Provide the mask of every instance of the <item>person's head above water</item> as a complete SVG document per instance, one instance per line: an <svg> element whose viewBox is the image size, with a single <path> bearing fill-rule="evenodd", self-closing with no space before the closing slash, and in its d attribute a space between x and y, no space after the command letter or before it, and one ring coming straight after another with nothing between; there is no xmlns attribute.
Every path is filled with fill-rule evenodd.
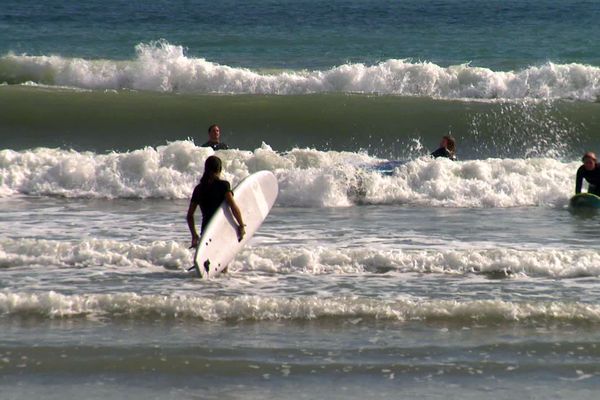
<svg viewBox="0 0 600 400"><path fill-rule="evenodd" d="M455 140L452 136L448 135L444 135L446 136L443 136L441 141L440 146L441 147L445 148L453 154L455 153Z"/></svg>
<svg viewBox="0 0 600 400"><path fill-rule="evenodd" d="M213 155L208 157L205 161L205 169L204 173L206 174L207 172L213 175L216 175L221 173L222 169L222 162L220 158L216 156Z"/></svg>
<svg viewBox="0 0 600 400"><path fill-rule="evenodd" d="M213 181L213 180L218 178L222 170L222 162L220 158L216 156L212 155L207 158L205 162L204 172L201 179L201 183L208 183Z"/></svg>
<svg viewBox="0 0 600 400"><path fill-rule="evenodd" d="M208 131L209 141L215 143L219 143L220 141L220 129L219 125L215 124L214 124L210 126L209 125Z"/></svg>
<svg viewBox="0 0 600 400"><path fill-rule="evenodd" d="M589 171L594 170L596 167L596 163L597 161L595 153L591 152L587 152L583 155L582 159L583 163L585 169Z"/></svg>

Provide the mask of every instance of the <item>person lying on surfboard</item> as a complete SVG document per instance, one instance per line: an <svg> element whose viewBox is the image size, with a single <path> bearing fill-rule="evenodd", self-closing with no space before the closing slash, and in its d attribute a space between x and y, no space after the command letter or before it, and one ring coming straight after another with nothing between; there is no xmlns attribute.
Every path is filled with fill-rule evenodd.
<svg viewBox="0 0 600 400"><path fill-rule="evenodd" d="M438 149L431 153L431 156L435 158L442 157L448 158L454 161L456 160L455 147L456 149L455 140L451 135L448 135L443 136Z"/></svg>
<svg viewBox="0 0 600 400"><path fill-rule="evenodd" d="M228 145L220 141L220 128L218 124L214 124L208 127L208 134L209 140L200 147L211 147L214 151L221 150L228 150Z"/></svg>
<svg viewBox="0 0 600 400"><path fill-rule="evenodd" d="M589 183L588 192L595 195L600 196L600 164L598 164L595 153L591 152L587 152L582 156L583 165L577 170L576 181L576 186L575 190L576 194L581 193L583 178Z"/></svg>
<svg viewBox="0 0 600 400"><path fill-rule="evenodd" d="M199 236L197 232L194 217L194 213L199 205L202 214L201 235L212 217L225 199L238 225L238 239L240 242L245 234L245 225L243 221L241 212L234 199L229 181L220 180L220 174L222 170L222 164L221 159L215 156L210 156L206 159L204 172L199 184L195 188L192 195L187 214L187 221L192 237L192 247L197 247L199 240Z"/></svg>

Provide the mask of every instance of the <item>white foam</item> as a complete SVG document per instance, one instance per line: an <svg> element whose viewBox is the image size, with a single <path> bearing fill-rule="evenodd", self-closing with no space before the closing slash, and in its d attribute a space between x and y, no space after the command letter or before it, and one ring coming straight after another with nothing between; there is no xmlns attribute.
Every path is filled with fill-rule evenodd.
<svg viewBox="0 0 600 400"><path fill-rule="evenodd" d="M310 320L328 318L362 318L403 321L437 321L484 322L488 321L501 322L575 322L600 323L600 306L574 302L510 302L498 300L465 301L425 300L402 297L390 300L369 299L352 296L328 297L306 296L287 298L263 296L207 297L188 295L142 295L134 293L67 295L55 292L29 293L0 291L0 316L35 316L45 318L114 318L141 319L145 318L188 319L211 321L236 320L246 321L281 320Z"/></svg>
<svg viewBox="0 0 600 400"><path fill-rule="evenodd" d="M436 273L458 275L477 273L490 274L501 273L515 277L538 277L569 278L587 276L600 276L600 252L593 250L569 250L553 248L519 249L498 247L490 248L468 248L456 250L428 249L419 250L409 249L386 250L363 247L356 249L346 249L322 247L299 248L277 247L269 247L246 250L238 257L232 266L232 270L243 270L285 274L351 274L388 272L399 273Z"/></svg>
<svg viewBox="0 0 600 400"><path fill-rule="evenodd" d="M427 157L416 159L399 166L391 175L384 175L374 169L382 160L360 153L296 149L283 153L274 152L267 144L253 151L230 150L217 152L224 162L224 177L234 185L250 173L264 169L273 171L277 176L280 186L279 206L341 207L360 203L383 204L408 204L437 207L506 207L529 206L564 206L572 193L578 162L564 162L549 158L513 159L491 159L454 162L444 159L433 160ZM179 141L155 148L150 147L125 153L100 154L43 148L23 151L0 150L0 195L5 197L19 194L103 198L166 198L187 199L200 178L205 158L213 153L213 149L197 147L190 141Z"/></svg>
<svg viewBox="0 0 600 400"><path fill-rule="evenodd" d="M368 247L349 249L336 247L312 246L283 247L274 245L245 248L230 266L232 273L243 272L247 275L258 274L293 274L310 275L333 274L428 273L457 275L506 273L517 279L524 277L548 277L560 279L587 276L600 276L600 251L583 249L579 250L552 248L521 249L498 247L471 247L453 250L443 249L375 249ZM0 268L14 268L28 266L37 266L61 268L100 267L104 270L111 268L135 268L138 273L151 272L156 268L185 269L192 265L191 251L187 248L188 242L180 243L173 241L155 241L149 244L93 239L76 242L24 239L2 239L0 243Z"/></svg>
<svg viewBox="0 0 600 400"><path fill-rule="evenodd" d="M392 59L374 65L356 64L346 64L326 70L308 71L291 71L263 73L245 68L235 68L186 55L182 46L173 45L163 40L136 46L137 57L131 61L89 60L56 56L34 56L9 54L0 58L0 62L12 80L32 81L36 83L75 87L86 89L129 89L168 92L273 94L284 95L333 92L354 93L372 93L408 96L426 96L449 99L574 99L586 101L596 101L600 95L600 68L581 64L555 64L550 62L518 71L494 71L487 68L473 67L467 64L444 67L431 63Z"/></svg>
<svg viewBox="0 0 600 400"><path fill-rule="evenodd" d="M0 268L11 268L29 266L57 267L61 268L97 266L120 268L126 267L143 268L161 267L166 268L187 268L192 264L190 251L185 245L172 241L156 241L147 245L109 240L93 239L74 242L27 239L8 240L0 240Z"/></svg>

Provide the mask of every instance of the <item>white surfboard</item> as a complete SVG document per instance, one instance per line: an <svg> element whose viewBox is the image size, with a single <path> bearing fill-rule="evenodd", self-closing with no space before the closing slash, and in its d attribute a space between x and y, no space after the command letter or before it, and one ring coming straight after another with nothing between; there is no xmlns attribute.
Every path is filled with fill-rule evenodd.
<svg viewBox="0 0 600 400"><path fill-rule="evenodd" d="M237 224L226 201L223 202L208 224L199 242L194 258L194 268L200 277L204 279L213 278L223 271L258 229L269 213L278 195L278 181L271 171L260 171L247 177L238 184L233 191L234 198L241 212L243 220L246 225L245 230L245 235L240 242L237 237Z"/></svg>

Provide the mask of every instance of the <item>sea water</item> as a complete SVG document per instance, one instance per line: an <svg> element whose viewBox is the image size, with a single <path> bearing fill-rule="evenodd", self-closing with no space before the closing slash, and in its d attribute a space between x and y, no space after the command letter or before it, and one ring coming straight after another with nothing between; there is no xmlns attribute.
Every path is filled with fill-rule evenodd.
<svg viewBox="0 0 600 400"><path fill-rule="evenodd" d="M567 207L583 150L598 150L600 81L600 6L594 1L299 1L85 1L4 2L0 8L0 398L112 399L129 398L275 399L464 398L596 398L600 383L600 277L599 214L569 212ZM204 160L214 153L224 161L223 177L234 185L251 173L267 169L275 174L281 187L277 204L259 231L220 278L202 282L185 271L193 263L185 215L192 190L202 174ZM443 134L457 137L459 162L428 158ZM233 150L217 151L200 147L212 122L221 124L223 139Z"/></svg>

